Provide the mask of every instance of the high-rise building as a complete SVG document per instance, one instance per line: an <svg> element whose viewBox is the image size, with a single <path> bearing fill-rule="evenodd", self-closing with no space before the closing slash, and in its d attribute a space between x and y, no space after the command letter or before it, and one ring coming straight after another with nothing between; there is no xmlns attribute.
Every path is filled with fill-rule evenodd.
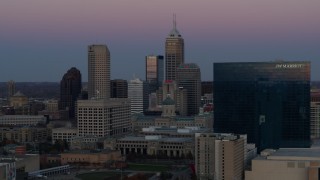
<svg viewBox="0 0 320 180"><path fill-rule="evenodd" d="M79 96L80 95L82 86L81 75L80 71L77 68L73 67L69 69L60 82L60 94L59 109L64 110L68 109L69 113L69 118L72 119L75 117L75 103Z"/></svg>
<svg viewBox="0 0 320 180"><path fill-rule="evenodd" d="M181 64L177 69L177 83L179 88L182 88L187 90L188 115L194 115L198 114L200 105L201 105L201 76L200 69L197 64L191 63L189 64Z"/></svg>
<svg viewBox="0 0 320 180"><path fill-rule="evenodd" d="M149 92L148 88L148 84L144 81L140 80L139 78L135 78L135 79L129 81L128 86L128 98L130 99L131 107L131 112L132 114L137 113L142 113L148 109L149 102L149 98L148 93Z"/></svg>
<svg viewBox="0 0 320 180"><path fill-rule="evenodd" d="M166 80L176 80L176 70L179 65L183 63L184 63L184 40L179 32L176 27L176 20L174 15L173 26L173 28L166 39L165 46L165 75Z"/></svg>
<svg viewBox="0 0 320 180"><path fill-rule="evenodd" d="M279 61L271 62L253 62L231 63L214 63L214 131L218 133L225 133L247 134L249 143L255 143L260 151L267 148L279 149L278 148L310 147L310 62L304 61L289 62Z"/></svg>
<svg viewBox="0 0 320 180"><path fill-rule="evenodd" d="M312 139L316 139L320 138L320 90L311 90L311 95L310 112L310 134Z"/></svg>
<svg viewBox="0 0 320 180"><path fill-rule="evenodd" d="M16 93L16 91L15 82L12 80L11 80L7 82L7 87L8 99Z"/></svg>
<svg viewBox="0 0 320 180"><path fill-rule="evenodd" d="M128 82L126 80L120 79L114 79L116 80L111 80L111 98L128 98Z"/></svg>
<svg viewBox="0 0 320 180"><path fill-rule="evenodd" d="M146 56L146 80L149 85L149 94L155 92L161 86L164 79L164 65L163 56L157 55L159 56L152 55L148 55L150 56Z"/></svg>
<svg viewBox="0 0 320 180"><path fill-rule="evenodd" d="M110 98L110 53L108 47L105 45L90 45L88 48L88 98L91 99L93 98L98 99L106 99Z"/></svg>
<svg viewBox="0 0 320 180"><path fill-rule="evenodd" d="M118 99L103 99L81 100L77 100L77 107L78 129L78 135L81 136L94 135L98 137L109 137L127 134L127 133L131 131L130 110L130 104L127 98L120 98Z"/></svg>
<svg viewBox="0 0 320 180"><path fill-rule="evenodd" d="M243 175L245 160L245 155L246 143L245 138L238 135L228 134L201 133L200 133L195 133L195 166L197 177L200 179L210 179L214 180L216 179L223 180L227 180L242 179Z"/></svg>

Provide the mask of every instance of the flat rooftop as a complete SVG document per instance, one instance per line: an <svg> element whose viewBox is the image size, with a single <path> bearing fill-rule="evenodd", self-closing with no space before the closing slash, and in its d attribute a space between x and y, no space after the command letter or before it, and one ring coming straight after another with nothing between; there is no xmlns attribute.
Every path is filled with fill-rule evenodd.
<svg viewBox="0 0 320 180"><path fill-rule="evenodd" d="M303 161L316 160L320 161L320 153L319 149L309 148L281 148L281 149L274 151L276 152L271 152L270 155L266 156L259 156L255 159L260 160L290 160Z"/></svg>
<svg viewBox="0 0 320 180"><path fill-rule="evenodd" d="M145 138L149 136L147 136L129 136L119 139L121 141L151 141L168 142L190 142L194 140L191 138L176 138L166 137L162 137L153 139L149 139Z"/></svg>

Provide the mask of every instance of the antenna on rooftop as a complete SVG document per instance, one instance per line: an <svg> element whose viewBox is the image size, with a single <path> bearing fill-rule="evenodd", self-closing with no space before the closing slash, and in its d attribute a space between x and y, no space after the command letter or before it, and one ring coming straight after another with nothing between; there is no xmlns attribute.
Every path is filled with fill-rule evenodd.
<svg viewBox="0 0 320 180"><path fill-rule="evenodd" d="M176 29L176 14L174 12L173 17L173 28Z"/></svg>

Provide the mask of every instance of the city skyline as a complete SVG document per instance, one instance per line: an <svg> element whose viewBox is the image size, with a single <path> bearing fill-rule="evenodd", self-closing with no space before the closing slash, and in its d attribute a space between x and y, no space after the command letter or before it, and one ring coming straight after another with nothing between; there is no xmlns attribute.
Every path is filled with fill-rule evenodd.
<svg viewBox="0 0 320 180"><path fill-rule="evenodd" d="M200 66L202 80L212 80L212 62L263 61L272 61L278 59L293 61L306 60L311 62L311 80L320 80L320 73L315 71L320 65L317 61L320 57L318 49L320 45L320 23L317 19L320 15L320 2L312 0L305 1L291 0L273 0L261 2L250 0L239 2L235 0L225 1L213 1L203 0L195 2L189 0L183 1L150 1L136 0L134 4L127 0L119 2L114 0L106 1L56 1L44 2L32 0L27 2L13 1L0 2L0 40L0 82L6 82L12 79L16 82L58 82L63 74L72 67L78 68L83 75L83 81L87 82L88 77L87 68L87 46L91 44L105 44L110 48L111 58L111 79L132 79L133 73L141 78L145 77L144 62L144 57L151 54L158 55L164 55L165 47L165 39L172 28L172 16L174 12L177 16L177 26L185 41L185 63L196 63ZM123 70L124 64L129 64L130 68Z"/></svg>

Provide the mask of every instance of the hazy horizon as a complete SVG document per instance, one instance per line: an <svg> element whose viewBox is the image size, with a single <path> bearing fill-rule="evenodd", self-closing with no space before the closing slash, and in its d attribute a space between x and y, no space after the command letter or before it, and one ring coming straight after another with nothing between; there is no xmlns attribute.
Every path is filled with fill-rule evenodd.
<svg viewBox="0 0 320 180"><path fill-rule="evenodd" d="M234 62L271 61L279 59L290 61L311 61L311 80L320 80L320 71L316 71L320 64L320 22L318 18L320 14L320 0L273 0L265 1L249 0L239 1L235 0L223 1L201 0L197 1L187 0L183 1L173 0L154 1L138 0L131 1L127 0L95 0L91 1L75 0L61 1L63 0L49 1L30 0L26 1L11 0L0 2L0 82L11 80L18 82L59 82L68 69L75 67L81 71L83 82L87 81L87 47L91 44L106 44L111 52L111 79L131 79L135 73L140 79L145 79L145 56L152 54L157 55L164 55L164 41L172 27L172 13L177 14L177 26L185 41L185 63L194 62L200 66L203 81L212 80L212 63L217 62Z"/></svg>

